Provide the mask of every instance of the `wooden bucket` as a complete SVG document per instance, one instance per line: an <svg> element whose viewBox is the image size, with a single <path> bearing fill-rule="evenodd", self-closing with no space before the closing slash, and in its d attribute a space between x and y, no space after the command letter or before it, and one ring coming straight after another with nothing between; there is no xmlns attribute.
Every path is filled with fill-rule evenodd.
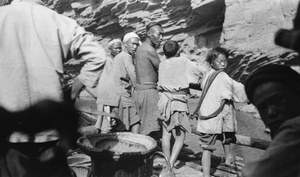
<svg viewBox="0 0 300 177"><path fill-rule="evenodd" d="M91 135L79 138L77 142L81 149L84 153L91 157L92 165L92 175L95 177L151 177L153 172L153 160L152 156L156 150L157 145L156 141L152 138L148 136L126 132L120 132L116 133L109 133L105 134Z"/></svg>

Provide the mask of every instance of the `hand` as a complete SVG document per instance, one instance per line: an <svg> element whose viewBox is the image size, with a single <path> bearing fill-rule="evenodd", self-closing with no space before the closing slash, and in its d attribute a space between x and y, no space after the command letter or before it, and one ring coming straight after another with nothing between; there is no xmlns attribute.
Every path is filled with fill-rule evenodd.
<svg viewBox="0 0 300 177"><path fill-rule="evenodd" d="M80 128L79 132L81 132L79 133L85 136L87 135L98 134L102 131L101 130L97 128L93 125L92 126L88 126Z"/></svg>

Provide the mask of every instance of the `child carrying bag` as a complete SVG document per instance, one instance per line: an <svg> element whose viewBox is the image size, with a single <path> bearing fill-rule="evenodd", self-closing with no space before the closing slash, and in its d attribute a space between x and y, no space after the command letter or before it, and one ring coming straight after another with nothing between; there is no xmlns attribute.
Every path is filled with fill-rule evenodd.
<svg viewBox="0 0 300 177"><path fill-rule="evenodd" d="M191 116L190 117L191 119L195 119L206 120L216 117L223 109L225 105L226 101L225 99L221 101L220 107L214 112L211 114L207 116L203 116L199 111L199 110L206 95L209 88L216 77L219 73L223 72L222 70L218 70L218 71L213 72L209 77L206 82L204 86L204 88L201 95L197 106L195 110Z"/></svg>

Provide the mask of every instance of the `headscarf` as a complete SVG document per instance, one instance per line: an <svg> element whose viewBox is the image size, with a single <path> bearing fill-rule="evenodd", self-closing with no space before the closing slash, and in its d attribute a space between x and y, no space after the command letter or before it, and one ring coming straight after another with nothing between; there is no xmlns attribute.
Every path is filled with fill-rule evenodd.
<svg viewBox="0 0 300 177"><path fill-rule="evenodd" d="M139 36L135 33L134 32L130 32L126 34L125 34L123 38L123 42L124 44L130 39L134 37L138 38L140 40Z"/></svg>
<svg viewBox="0 0 300 177"><path fill-rule="evenodd" d="M116 39L111 40L108 44L108 48L109 48L115 43L122 43L122 41L118 38Z"/></svg>
<svg viewBox="0 0 300 177"><path fill-rule="evenodd" d="M256 88L262 84L268 82L277 82L289 85L292 88L296 89L300 88L300 75L296 71L289 67L284 65L270 64L272 65L266 65L254 71L247 79L245 83L245 90L248 98L253 104L253 94Z"/></svg>

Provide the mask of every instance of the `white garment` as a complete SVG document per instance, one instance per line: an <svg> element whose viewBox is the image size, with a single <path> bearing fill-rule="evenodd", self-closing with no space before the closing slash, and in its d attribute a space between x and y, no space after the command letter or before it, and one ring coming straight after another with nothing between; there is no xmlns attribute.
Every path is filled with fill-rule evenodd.
<svg viewBox="0 0 300 177"><path fill-rule="evenodd" d="M160 63L159 68L159 77L158 86L159 90L163 89L161 90L172 92L177 92L183 90L188 89L190 83L200 83L202 77L206 71L206 69L195 62L193 62L188 59L184 57L173 57L171 58L166 60Z"/></svg>
<svg viewBox="0 0 300 177"><path fill-rule="evenodd" d="M63 65L69 58L81 59L85 63L80 72L78 79L86 86L92 87L96 85L106 59L106 55L104 50L94 38L92 34L86 31L76 23L76 21L65 16L61 15L50 9L38 4L35 0L29 1L15 1L10 5L0 7L0 76L0 80L2 84L0 91L0 106L11 111L16 111L24 109L42 99L51 99L57 101L62 101L63 97L62 84L64 79L63 77L64 69Z"/></svg>
<svg viewBox="0 0 300 177"><path fill-rule="evenodd" d="M220 106L223 99L231 100L235 102L247 102L247 98L244 89L244 85L231 79L225 72L220 72L216 77L212 83L206 95L200 108L201 115L206 116L210 115L216 111ZM223 132L233 132L237 131L237 126L234 108L232 104L225 104L224 108L216 117L206 120L198 120L197 130L202 133L215 134L219 134ZM208 78L215 70L211 69L206 75L200 86L204 89L204 85Z"/></svg>

